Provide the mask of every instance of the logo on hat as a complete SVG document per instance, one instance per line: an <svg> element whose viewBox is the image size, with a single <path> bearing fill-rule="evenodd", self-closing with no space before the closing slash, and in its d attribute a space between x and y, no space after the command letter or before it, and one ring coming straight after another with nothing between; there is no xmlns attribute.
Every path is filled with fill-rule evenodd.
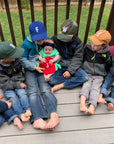
<svg viewBox="0 0 114 144"><path fill-rule="evenodd" d="M63 30L63 32L66 33L68 28L69 27L65 27L64 25Z"/></svg>
<svg viewBox="0 0 114 144"><path fill-rule="evenodd" d="M96 35L98 36L103 33L101 32L100 32Z"/></svg>
<svg viewBox="0 0 114 144"><path fill-rule="evenodd" d="M38 27L35 27L36 32L40 31L39 30Z"/></svg>
<svg viewBox="0 0 114 144"><path fill-rule="evenodd" d="M10 46L15 49L15 46L14 45L10 43Z"/></svg>

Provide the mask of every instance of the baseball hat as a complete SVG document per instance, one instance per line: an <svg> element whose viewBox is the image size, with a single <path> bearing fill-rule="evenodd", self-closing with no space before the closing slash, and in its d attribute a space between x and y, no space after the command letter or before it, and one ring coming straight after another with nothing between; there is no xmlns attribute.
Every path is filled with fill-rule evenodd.
<svg viewBox="0 0 114 144"><path fill-rule="evenodd" d="M13 58L17 58L21 57L24 52L24 49L23 48L19 48L10 43L11 42L3 41L5 42L0 42L0 59L4 59L9 57Z"/></svg>
<svg viewBox="0 0 114 144"><path fill-rule="evenodd" d="M95 34L89 37L90 40L96 45L100 45L105 44L105 45L109 44L110 40L111 42L111 37L110 33L106 30L98 30Z"/></svg>
<svg viewBox="0 0 114 144"><path fill-rule="evenodd" d="M29 26L29 30L31 37L33 41L37 41L42 39L46 39L47 37L47 33L45 28L42 22L38 21L34 21L36 22L32 22Z"/></svg>
<svg viewBox="0 0 114 144"><path fill-rule="evenodd" d="M76 34L78 27L77 23L73 20L72 19L68 19L66 20L65 20L63 24L61 26L61 33L60 31L57 35L57 39L65 41L70 40L73 36L74 35Z"/></svg>
<svg viewBox="0 0 114 144"><path fill-rule="evenodd" d="M109 49L112 56L114 57L114 46L109 46Z"/></svg>

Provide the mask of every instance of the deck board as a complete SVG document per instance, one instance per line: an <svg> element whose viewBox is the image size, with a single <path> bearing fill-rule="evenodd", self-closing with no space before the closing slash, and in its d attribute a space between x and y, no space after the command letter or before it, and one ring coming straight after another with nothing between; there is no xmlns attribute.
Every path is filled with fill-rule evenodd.
<svg viewBox="0 0 114 144"><path fill-rule="evenodd" d="M0 144L29 144L58 144L64 144L62 143L69 144L76 144L74 143L81 144L91 144L92 141L92 144L109 144L114 143L114 135L113 137L114 131L114 111L108 111L106 105L104 104L99 104L96 110L94 115L90 116L86 115L83 113L79 111L79 97L80 87L70 90L63 89L55 93L56 98L57 96L58 102L58 112L60 120L60 124L58 126L55 131L49 131L35 130L29 122L25 123L24 124L24 129L22 130L18 130L17 127L13 126L13 123L12 125L8 125L6 121L1 127L0 130Z"/></svg>

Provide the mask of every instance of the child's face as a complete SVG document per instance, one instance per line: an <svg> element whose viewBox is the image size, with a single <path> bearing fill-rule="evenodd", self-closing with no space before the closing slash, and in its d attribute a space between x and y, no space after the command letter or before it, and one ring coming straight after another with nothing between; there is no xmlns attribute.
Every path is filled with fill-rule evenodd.
<svg viewBox="0 0 114 144"><path fill-rule="evenodd" d="M45 39L42 39L34 42L39 45L43 45L43 44L45 41Z"/></svg>
<svg viewBox="0 0 114 144"><path fill-rule="evenodd" d="M51 46L45 46L44 49L44 53L48 54L52 53L53 49Z"/></svg>
<svg viewBox="0 0 114 144"><path fill-rule="evenodd" d="M101 45L96 45L93 43L91 43L92 50L95 51L99 52L102 51L105 46Z"/></svg>
<svg viewBox="0 0 114 144"><path fill-rule="evenodd" d="M8 57L10 58L3 59L1 60L2 62L10 64L10 63L15 61L15 58Z"/></svg>

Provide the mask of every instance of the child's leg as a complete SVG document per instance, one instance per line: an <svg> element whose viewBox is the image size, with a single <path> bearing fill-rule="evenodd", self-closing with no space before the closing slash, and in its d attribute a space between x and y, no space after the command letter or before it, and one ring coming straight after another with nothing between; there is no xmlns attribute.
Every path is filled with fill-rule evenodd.
<svg viewBox="0 0 114 144"><path fill-rule="evenodd" d="M88 81L84 83L80 92L80 111L86 112L87 109L86 104L86 100L88 99L90 90L91 88L91 76L89 76Z"/></svg>
<svg viewBox="0 0 114 144"><path fill-rule="evenodd" d="M4 115L2 114L0 114L0 126L4 123L5 119Z"/></svg>
<svg viewBox="0 0 114 144"><path fill-rule="evenodd" d="M97 105L98 97L99 97L100 89L101 86L103 81L103 77L101 76L92 76L93 81L92 81L90 94L89 103L90 105L86 113L93 114L94 114L94 111Z"/></svg>
<svg viewBox="0 0 114 144"><path fill-rule="evenodd" d="M23 108L25 117L29 117L30 119L31 114L32 116L29 103L28 98L28 96L25 89L16 89L15 91L16 93L19 97L20 102L22 107Z"/></svg>
<svg viewBox="0 0 114 144"><path fill-rule="evenodd" d="M4 95L7 99L11 101L12 105L13 108L16 114L20 117L22 121L28 121L29 119L28 118L26 119L25 115L24 117L24 112L21 105L20 106L20 102L14 90L3 90Z"/></svg>
<svg viewBox="0 0 114 144"><path fill-rule="evenodd" d="M86 97L83 95L81 95L80 98L80 111L85 112L87 110L86 103Z"/></svg>

